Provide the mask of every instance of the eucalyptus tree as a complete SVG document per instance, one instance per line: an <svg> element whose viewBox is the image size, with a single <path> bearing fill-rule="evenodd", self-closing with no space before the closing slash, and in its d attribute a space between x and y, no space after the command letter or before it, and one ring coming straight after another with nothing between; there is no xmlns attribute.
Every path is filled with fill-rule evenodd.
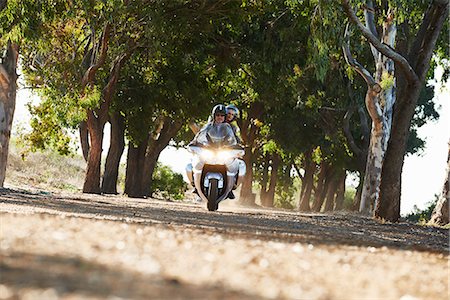
<svg viewBox="0 0 450 300"><path fill-rule="evenodd" d="M431 216L429 223L430 224L445 225L450 223L450 211L449 207L450 197L450 140L448 146L447 165L445 178L444 183L441 194Z"/></svg>
<svg viewBox="0 0 450 300"><path fill-rule="evenodd" d="M400 1L396 2L381 1L379 6L372 8L370 0L362 7L366 13L367 26L364 26L351 7L347 0L342 0L342 4L348 17L358 28L369 42L375 58L384 56L386 62L393 61L399 68L386 77L391 77L389 87L395 81L398 88L390 94L397 99L395 106L388 109L393 113L392 130L383 142L386 150L384 157L376 166L381 182L374 182L375 186L379 187L380 194L374 193L378 199L376 203L375 216L392 221L397 221L400 215L401 173L409 135L410 126L422 88L429 73L431 57L436 46L441 31L448 14L448 1L429 1L413 4ZM395 29L393 22L397 22L402 34L399 38L391 37L390 43L391 47L380 41L375 19L376 13L383 14L390 16L386 20L391 24L391 28ZM374 97L383 90L375 84L370 85ZM397 17L387 13L393 11L397 5L402 5L402 9L397 9ZM375 111L377 120L381 115L379 111ZM375 110L380 110L375 105Z"/></svg>
<svg viewBox="0 0 450 300"><path fill-rule="evenodd" d="M6 47L6 52L4 56L0 58L1 59L0 68L0 187L3 187L5 178L9 145L9 141L11 133L12 123L15 107L17 84L17 72L16 74L18 57L18 45L14 44L9 41Z"/></svg>
<svg viewBox="0 0 450 300"><path fill-rule="evenodd" d="M134 50L139 47L143 37L141 29L147 19L138 17L140 13L145 14L145 9L138 10L119 1L99 1L95 2L73 1L68 4L67 11L53 22L44 23L47 34L30 47L26 65L27 69L28 80L40 87L44 103L49 103L59 115L60 124L68 124L74 127L80 123L85 124L89 138L89 147L87 159L87 168L83 191L89 193L100 193L100 167L104 126L109 118L109 107L115 92L115 87L120 76L121 69Z"/></svg>
<svg viewBox="0 0 450 300"><path fill-rule="evenodd" d="M46 1L19 1L12 0L8 1L1 1L0 6L0 68L0 175L0 187L3 187L5 179L10 136L15 107L17 84L17 70L20 52L20 48L28 43L41 37L44 32L42 24L47 21L50 21L67 7L64 1L52 1L52 6Z"/></svg>

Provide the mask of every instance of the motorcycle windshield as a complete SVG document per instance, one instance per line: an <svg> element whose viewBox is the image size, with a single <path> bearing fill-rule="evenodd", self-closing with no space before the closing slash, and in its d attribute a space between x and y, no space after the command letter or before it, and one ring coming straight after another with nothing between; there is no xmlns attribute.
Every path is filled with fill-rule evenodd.
<svg viewBox="0 0 450 300"><path fill-rule="evenodd" d="M226 123L222 123L220 124L209 124L203 129L199 133L197 138L197 142L204 145L216 148L219 147L229 147L237 145L237 142L232 129L230 125Z"/></svg>

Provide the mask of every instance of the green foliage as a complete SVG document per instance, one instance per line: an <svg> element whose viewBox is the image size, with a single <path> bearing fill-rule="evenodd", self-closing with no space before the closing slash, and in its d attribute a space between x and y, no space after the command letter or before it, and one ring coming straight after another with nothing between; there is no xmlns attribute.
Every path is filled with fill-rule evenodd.
<svg viewBox="0 0 450 300"><path fill-rule="evenodd" d="M184 197L184 193L187 189L187 185L183 178L181 174L173 172L168 166L162 165L158 163L153 174L153 178L151 190L153 195L155 193L159 193L165 198L169 198L177 200L182 200Z"/></svg>
<svg viewBox="0 0 450 300"><path fill-rule="evenodd" d="M275 194L274 205L276 207L288 209L294 209L296 204L296 200L294 197L297 193L300 188L300 183L297 177L292 177L290 173L291 173L291 165L284 163L278 171L277 185L275 190Z"/></svg>
<svg viewBox="0 0 450 300"><path fill-rule="evenodd" d="M298 189L296 186L292 185L287 185L282 183L277 185L276 190L274 202L274 206L280 208L290 209L294 209L296 201L294 197L295 196Z"/></svg>
<svg viewBox="0 0 450 300"><path fill-rule="evenodd" d="M381 88L384 90L386 90L390 88L394 85L394 76L393 76L386 72L383 72L382 76L382 80L380 83Z"/></svg>
<svg viewBox="0 0 450 300"><path fill-rule="evenodd" d="M422 224L422 225L427 223L431 218L432 213L439 199L439 195L435 195L435 199L426 203L426 208L424 209L420 209L415 205L414 204L413 211L405 216L405 219L413 222Z"/></svg>
<svg viewBox="0 0 450 300"><path fill-rule="evenodd" d="M32 118L30 122L31 128L31 132L22 132L20 135L20 139L23 144L26 145L25 152L49 149L55 150L62 155L72 155L74 151L73 139L69 131L63 127L61 123L56 116L53 110L55 108L48 102L44 101L40 105L35 107L29 106L30 113L32 114Z"/></svg>
<svg viewBox="0 0 450 300"><path fill-rule="evenodd" d="M353 203L356 193L356 189L352 187L346 186L344 197L343 209L346 210L352 210L353 208Z"/></svg>

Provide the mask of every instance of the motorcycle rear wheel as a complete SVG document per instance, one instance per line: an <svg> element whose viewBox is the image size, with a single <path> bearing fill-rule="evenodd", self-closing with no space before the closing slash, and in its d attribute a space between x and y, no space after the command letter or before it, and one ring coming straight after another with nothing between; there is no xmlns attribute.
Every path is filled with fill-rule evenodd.
<svg viewBox="0 0 450 300"><path fill-rule="evenodd" d="M210 185L208 191L208 197L207 195L208 200L207 207L209 211L215 211L218 209L218 205L216 202L216 201L218 198L218 180L216 179L211 179L210 181Z"/></svg>

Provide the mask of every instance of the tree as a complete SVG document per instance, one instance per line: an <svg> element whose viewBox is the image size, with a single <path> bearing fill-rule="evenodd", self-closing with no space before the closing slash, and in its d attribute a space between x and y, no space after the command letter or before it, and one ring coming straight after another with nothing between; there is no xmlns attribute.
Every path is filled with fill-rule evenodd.
<svg viewBox="0 0 450 300"><path fill-rule="evenodd" d="M344 45L344 52L346 60L366 81L368 88L366 95L365 101L367 109L372 120L372 126L368 156L366 162L365 174L359 211L366 214L370 213L378 202L381 177L381 168L386 150L390 134L392 121L392 111L396 96L395 91L396 86L394 78L394 64L392 60L385 56L380 54L376 48L372 47L373 56L376 68L375 73L375 78L360 64L352 57L349 48L349 35L347 26L346 35L346 45ZM387 45L392 48L394 45L396 33L396 28L392 13L389 14L383 24L383 31L380 39ZM373 28L372 31L375 37L378 37L375 27L373 13L373 5L371 1L367 1L366 16L366 28Z"/></svg>
<svg viewBox="0 0 450 300"><path fill-rule="evenodd" d="M6 172L9 144L11 130L15 107L17 84L17 72L16 74L19 51L18 45L8 41L5 55L1 57L0 70L0 187L3 187Z"/></svg>
<svg viewBox="0 0 450 300"><path fill-rule="evenodd" d="M397 221L400 216L401 175L408 139L411 121L430 66L430 61L445 19L448 15L448 0L441 0L431 1L417 30L414 26L413 20L409 21L405 15L405 22L399 25L408 32L414 31L416 36L411 44L407 36L397 42L395 49L384 44L377 38L375 26L364 26L351 8L348 0L342 0L342 4L349 18L359 29L374 49L393 61L398 67L395 77L398 88L393 114L392 129L381 169L381 176L379 200L376 205L375 216L391 221ZM389 3L384 3L385 7L389 7ZM371 6L366 5L365 11ZM419 6L414 7L420 10Z"/></svg>
<svg viewBox="0 0 450 300"><path fill-rule="evenodd" d="M429 224L433 224L444 225L448 224L450 221L449 205L450 199L450 142L449 140L448 147L447 168L446 172L446 176L442 191L437 203L433 211Z"/></svg>
<svg viewBox="0 0 450 300"><path fill-rule="evenodd" d="M65 6L64 1L52 1L52 5L44 1L20 1L10 0L10 1L0 1L0 50L5 52L0 54L0 161L0 187L3 187L6 171L10 136L15 107L17 84L17 76L16 71L19 58L19 48L25 46L27 42L35 40L41 37L43 33L42 28L43 21L52 21L56 14L64 9ZM52 9L41 9L48 6L52 6Z"/></svg>

